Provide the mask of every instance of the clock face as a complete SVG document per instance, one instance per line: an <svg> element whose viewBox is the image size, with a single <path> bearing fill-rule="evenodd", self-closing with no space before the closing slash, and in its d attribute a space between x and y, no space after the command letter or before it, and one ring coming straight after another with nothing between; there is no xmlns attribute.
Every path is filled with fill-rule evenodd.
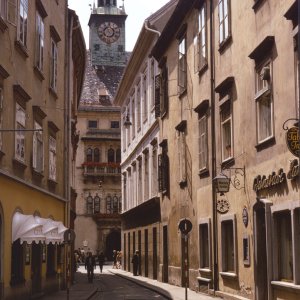
<svg viewBox="0 0 300 300"><path fill-rule="evenodd" d="M101 40L108 44L114 43L119 37L120 35L120 29L115 23L111 22L105 22L101 24L98 29L98 35Z"/></svg>

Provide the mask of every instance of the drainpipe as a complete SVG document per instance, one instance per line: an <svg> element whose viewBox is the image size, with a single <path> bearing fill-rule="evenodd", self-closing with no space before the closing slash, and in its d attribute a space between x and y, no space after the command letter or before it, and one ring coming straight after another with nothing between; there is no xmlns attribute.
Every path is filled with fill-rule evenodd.
<svg viewBox="0 0 300 300"><path fill-rule="evenodd" d="M214 18L213 7L213 1L211 0L210 3L210 67L210 75L211 97L211 140L212 154L211 158L212 170L212 179L216 177L216 136L215 113L215 72L214 49L215 51L214 44L214 37L213 22ZM213 222L213 283L214 295L218 289L218 275L219 277L218 270L218 229L217 214L216 205L217 199L213 180L212 183L212 200Z"/></svg>
<svg viewBox="0 0 300 300"><path fill-rule="evenodd" d="M149 24L149 20L147 18L144 23L144 25L145 29L152 32L157 34L159 37L161 34L162 33L149 27L148 22Z"/></svg>

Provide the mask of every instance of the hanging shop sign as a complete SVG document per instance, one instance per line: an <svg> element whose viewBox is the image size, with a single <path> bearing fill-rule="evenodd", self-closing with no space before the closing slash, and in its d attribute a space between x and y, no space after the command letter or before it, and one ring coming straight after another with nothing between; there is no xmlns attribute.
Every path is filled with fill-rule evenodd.
<svg viewBox="0 0 300 300"><path fill-rule="evenodd" d="M295 126L294 126L290 128L289 128L286 133L286 141L289 151L295 156L299 157L300 153L300 143L299 128Z"/></svg>

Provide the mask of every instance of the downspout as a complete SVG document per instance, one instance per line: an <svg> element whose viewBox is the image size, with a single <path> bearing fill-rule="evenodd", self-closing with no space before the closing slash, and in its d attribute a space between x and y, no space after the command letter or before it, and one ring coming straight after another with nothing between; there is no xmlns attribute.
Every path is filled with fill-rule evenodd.
<svg viewBox="0 0 300 300"><path fill-rule="evenodd" d="M159 37L161 34L162 33L158 31L153 29L148 26L149 21L147 18L144 22L144 25L145 29L151 32L158 34Z"/></svg>
<svg viewBox="0 0 300 300"><path fill-rule="evenodd" d="M214 296L218 288L218 275L219 277L218 270L218 231L217 212L216 208L217 202L213 179L216 177L216 137L215 114L215 77L214 44L213 17L214 19L213 6L213 1L211 0L210 3L210 67L210 76L211 98L211 140L212 154L211 158L212 170L212 200L213 222L213 282Z"/></svg>

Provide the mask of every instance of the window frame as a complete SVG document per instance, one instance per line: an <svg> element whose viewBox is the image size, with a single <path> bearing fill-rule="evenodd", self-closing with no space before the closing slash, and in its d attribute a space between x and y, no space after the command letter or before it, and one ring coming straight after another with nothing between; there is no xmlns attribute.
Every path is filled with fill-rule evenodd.
<svg viewBox="0 0 300 300"><path fill-rule="evenodd" d="M57 143L56 136L52 135L49 135L49 172L48 177L49 175L49 180L56 182L57 178Z"/></svg>
<svg viewBox="0 0 300 300"><path fill-rule="evenodd" d="M138 132L141 131L141 105L142 101L141 100L141 80L137 83L136 88L136 102L137 110L136 114L137 126L137 130Z"/></svg>
<svg viewBox="0 0 300 300"><path fill-rule="evenodd" d="M36 45L35 64L36 68L40 71L43 72L44 65L44 61L45 37L45 30L44 19L39 11L37 11L36 14Z"/></svg>
<svg viewBox="0 0 300 300"><path fill-rule="evenodd" d="M160 109L160 117L163 118L167 115L168 111L169 94L168 87L168 70L166 62L165 61L161 67L160 80L160 101L159 105Z"/></svg>
<svg viewBox="0 0 300 300"><path fill-rule="evenodd" d="M211 245L211 222L210 218L206 219L201 219L198 226L199 242L199 270L208 272L212 270L212 264ZM204 243L202 239L203 235L201 233L201 227L203 227L206 226L207 228L207 239L206 246L207 252L205 257L206 257L205 261L207 261L208 262L204 263L204 259L202 253L204 252L203 247Z"/></svg>
<svg viewBox="0 0 300 300"><path fill-rule="evenodd" d="M15 137L15 159L22 162L23 163L25 163L26 151L26 137L25 133L26 125L26 109L17 102L16 103L16 108L15 119L16 117L15 124L16 128ZM18 151L18 144L22 148L22 143L23 145L23 156L22 153L22 149L21 150ZM20 116L20 114L21 113L24 116ZM20 139L20 143L18 142ZM20 112L19 114L18 111L20 111Z"/></svg>
<svg viewBox="0 0 300 300"><path fill-rule="evenodd" d="M88 120L87 123L88 123L87 126L88 129L97 129L98 127L98 120ZM92 124L96 126L91 126Z"/></svg>
<svg viewBox="0 0 300 300"><path fill-rule="evenodd" d="M205 171L208 170L208 154L209 156L208 147L208 120L206 112L202 115L199 114L198 119L198 133L199 131L198 140L198 146L199 154L198 152L199 164L199 171L200 173ZM201 155L204 155L203 164L201 164ZM201 122L205 124L202 126L203 130L202 132L201 130ZM204 143L205 145L202 144Z"/></svg>
<svg viewBox="0 0 300 300"><path fill-rule="evenodd" d="M18 25L17 40L26 48L27 48L28 32L28 19L29 5L29 1L27 0L19 0L19 4Z"/></svg>
<svg viewBox="0 0 300 300"><path fill-rule="evenodd" d="M221 48L231 36L231 1L229 0L219 0L218 3L219 26L219 44ZM227 6L227 14L225 14L224 9ZM226 33L226 24L227 26L227 36ZM222 9L222 16L220 13ZM227 17L227 21L225 20ZM226 4L226 6L225 7L225 2ZM221 34L222 31L222 36Z"/></svg>
<svg viewBox="0 0 300 300"><path fill-rule="evenodd" d="M58 44L52 37L51 39L51 46L50 51L51 49L50 56L50 87L55 93L57 90L57 77L58 71L57 73L58 57Z"/></svg>
<svg viewBox="0 0 300 300"><path fill-rule="evenodd" d="M186 33L182 35L182 36L178 41L178 83L177 81L179 95L183 94L186 91L187 87L187 40Z"/></svg>
<svg viewBox="0 0 300 300"><path fill-rule="evenodd" d="M35 171L41 174L44 170L44 145L43 136L42 125L38 122L35 119L34 124L34 129L37 131L34 131L33 136L33 153L32 166Z"/></svg>
<svg viewBox="0 0 300 300"><path fill-rule="evenodd" d="M229 160L233 159L234 155L233 132L233 111L231 98L228 94L222 102L220 106L220 128L221 148L221 158L222 162L225 162ZM225 145L225 132L224 127L229 121L230 123L230 152L228 156L225 156L227 150L226 147L229 147ZM224 114L229 111L228 117L224 116L224 115ZM223 120L223 116L225 117Z"/></svg>
<svg viewBox="0 0 300 300"><path fill-rule="evenodd" d="M94 212L94 200L90 193L89 194L86 199L86 205L87 211L87 215L92 215Z"/></svg>

